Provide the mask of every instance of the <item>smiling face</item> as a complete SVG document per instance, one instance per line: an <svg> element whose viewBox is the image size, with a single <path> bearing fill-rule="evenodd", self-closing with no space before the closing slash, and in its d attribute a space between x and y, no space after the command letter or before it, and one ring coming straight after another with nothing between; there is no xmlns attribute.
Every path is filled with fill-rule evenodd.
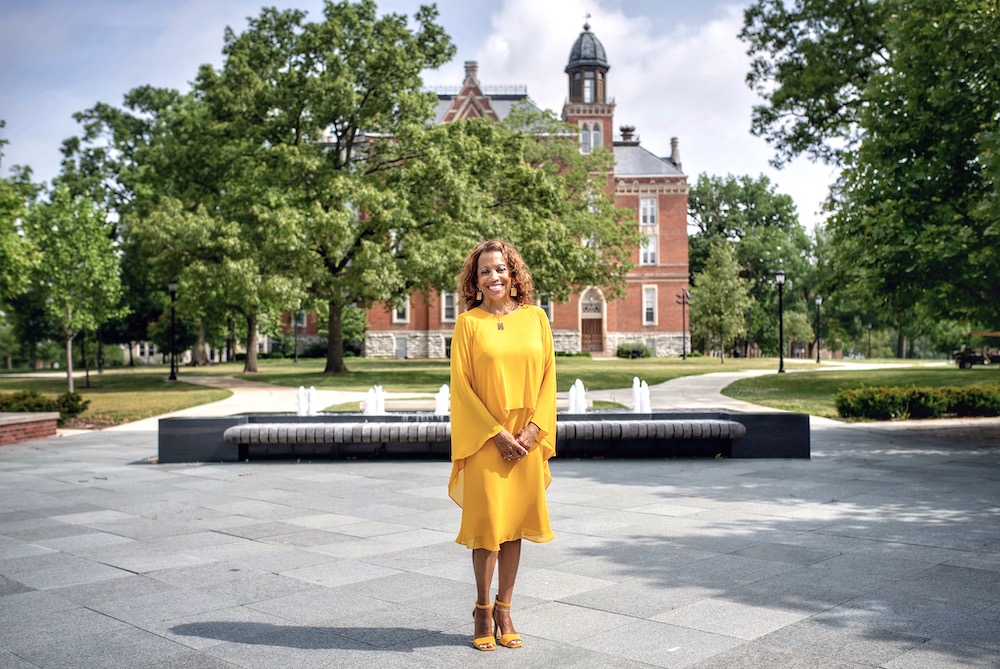
<svg viewBox="0 0 1000 669"><path fill-rule="evenodd" d="M501 251L486 251L479 256L477 271L477 287L483 294L483 301L488 306L506 301L510 293L511 280L507 263Z"/></svg>

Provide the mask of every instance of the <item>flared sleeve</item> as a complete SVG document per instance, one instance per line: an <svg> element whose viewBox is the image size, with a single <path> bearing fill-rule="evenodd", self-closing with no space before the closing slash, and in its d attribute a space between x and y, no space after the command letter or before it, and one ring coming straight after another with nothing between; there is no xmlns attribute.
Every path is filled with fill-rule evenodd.
<svg viewBox="0 0 1000 669"><path fill-rule="evenodd" d="M543 310L537 309L542 330L542 348L544 361L542 371L542 375L534 410L531 416L530 421L536 424L540 429L537 441L542 449L543 460L547 460L554 456L556 452L555 438L556 432L556 395L557 391L553 337L547 316Z"/></svg>
<svg viewBox="0 0 1000 669"><path fill-rule="evenodd" d="M451 458L453 462L462 460L469 457L479 450L487 441L502 431L503 427L502 422L492 415L475 391L475 371L473 366L472 348L477 323L462 313L457 320L452 340L450 366L450 373Z"/></svg>

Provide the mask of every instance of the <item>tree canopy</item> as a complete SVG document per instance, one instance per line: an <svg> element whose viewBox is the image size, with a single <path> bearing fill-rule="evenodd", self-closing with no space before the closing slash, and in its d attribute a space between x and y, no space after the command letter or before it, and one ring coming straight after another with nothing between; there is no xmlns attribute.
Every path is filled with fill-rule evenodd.
<svg viewBox="0 0 1000 669"><path fill-rule="evenodd" d="M537 134L538 125L556 123L551 116L520 112L503 125L480 119L439 126L432 123L436 96L423 90L420 71L440 66L454 55L454 45L438 24L434 7L421 7L411 19L398 14L379 15L374 1L326 2L321 21L308 22L303 11L266 9L241 33L226 31L221 69L203 66L187 94L141 86L126 95L124 110L101 103L80 115L86 134L67 144L67 179L92 185L94 174L110 175L126 250L146 255L161 285L179 277L179 310L202 320L236 313L246 322L247 371L255 371L255 335L263 320L276 326L279 312L324 307L329 325L327 372L343 372L343 309L401 300L409 291L451 289L464 252L484 237L503 236L518 244L537 273L539 287L559 299L579 285L598 284L621 290L635 233L601 188L611 155L606 151L580 157L571 132Z"/></svg>
<svg viewBox="0 0 1000 669"><path fill-rule="evenodd" d="M919 317L954 318L991 327L1000 321L1000 252L996 152L1000 118L1000 12L994 0L869 0L857 3L851 0L758 0L747 10L742 35L749 45L753 63L748 81L764 99L754 112L753 131L775 146L775 163L782 164L798 154L829 161L844 169L833 193L828 227L833 284L856 291L857 286L902 328Z"/></svg>
<svg viewBox="0 0 1000 669"><path fill-rule="evenodd" d="M50 196L50 201L33 204L26 217L24 227L26 236L36 248L44 249L44 263L39 263L32 269L31 284L44 295L44 312L58 325L66 348L67 391L73 392L72 357L72 341L80 332L94 329L117 313L121 294L121 285L118 260L107 222L107 213L102 207L85 196L73 196L64 188L57 188Z"/></svg>

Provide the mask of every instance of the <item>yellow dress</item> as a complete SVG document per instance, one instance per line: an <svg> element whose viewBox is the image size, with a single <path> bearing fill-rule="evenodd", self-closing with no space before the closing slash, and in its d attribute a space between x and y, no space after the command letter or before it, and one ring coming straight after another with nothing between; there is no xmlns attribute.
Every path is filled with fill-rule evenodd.
<svg viewBox="0 0 1000 669"><path fill-rule="evenodd" d="M458 315L451 346L451 456L453 463L448 495L463 509L461 526L456 542L471 548L484 548L496 552L503 542L522 539L545 543L553 538L544 492L551 480L548 461L555 453L556 415L556 387L554 349L547 314L536 306L524 306L501 318L477 308ZM506 461L491 439L504 428L514 435L532 421L542 430L527 455L518 461Z"/></svg>

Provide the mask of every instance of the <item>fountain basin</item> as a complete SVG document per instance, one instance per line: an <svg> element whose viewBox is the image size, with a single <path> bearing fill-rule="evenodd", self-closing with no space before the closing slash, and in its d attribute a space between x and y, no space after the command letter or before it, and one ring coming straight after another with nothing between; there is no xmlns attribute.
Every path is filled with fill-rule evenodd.
<svg viewBox="0 0 1000 669"><path fill-rule="evenodd" d="M418 457L447 460L450 456L450 424L447 416L411 413L370 416L355 414L322 414L308 417L285 414L263 414L217 418L166 418L159 421L159 462L232 462L250 459ZM608 411L582 414L559 414L557 422L557 452L560 457L757 457L810 458L808 415L788 413L755 413L691 410L640 414Z"/></svg>

